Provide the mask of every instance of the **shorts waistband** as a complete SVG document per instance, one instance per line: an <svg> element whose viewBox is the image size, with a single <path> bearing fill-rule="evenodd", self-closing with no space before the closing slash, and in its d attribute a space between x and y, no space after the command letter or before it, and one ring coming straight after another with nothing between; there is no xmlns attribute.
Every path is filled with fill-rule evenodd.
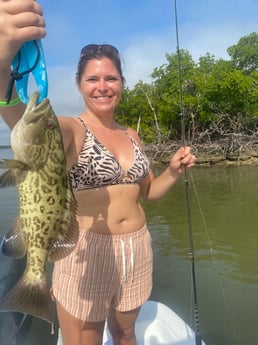
<svg viewBox="0 0 258 345"><path fill-rule="evenodd" d="M137 231L123 234L110 235L104 234L95 233L87 230L85 236L87 240L88 241L92 243L106 243L106 244L110 243L114 243L121 242L121 240L125 241L129 240L133 238L135 240L139 239L148 231L146 223L145 223L143 227L142 227L138 230Z"/></svg>

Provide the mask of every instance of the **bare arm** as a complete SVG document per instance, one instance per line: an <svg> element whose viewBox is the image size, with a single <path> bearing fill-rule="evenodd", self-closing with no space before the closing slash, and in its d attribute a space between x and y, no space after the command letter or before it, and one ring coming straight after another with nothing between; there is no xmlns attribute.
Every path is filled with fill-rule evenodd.
<svg viewBox="0 0 258 345"><path fill-rule="evenodd" d="M36 1L30 0L10 0L8 1L0 0L0 81L0 100L4 102L10 74L10 66L13 58L23 43L30 40L39 39L46 35L45 24L44 20L42 17L42 10L40 6ZM22 115L26 106L20 102L18 105L11 107L0 107L0 114L8 126L12 128ZM14 89L13 94L13 98L18 97Z"/></svg>
<svg viewBox="0 0 258 345"><path fill-rule="evenodd" d="M42 16L43 11L40 5L35 0L0 0L0 100L4 101L6 96L6 92L9 80L10 72L10 68L13 58L21 46L24 42L43 38L46 35L45 22ZM74 122L66 118L60 117L59 121L62 132L65 151L67 155L69 166L74 161L76 156L73 139L75 130L76 130L75 125L69 126ZM13 107L0 107L0 114L8 126L12 129L23 114L25 109L25 105L21 102ZM16 98L17 94L14 87L12 99Z"/></svg>
<svg viewBox="0 0 258 345"><path fill-rule="evenodd" d="M194 165L196 158L190 151L190 147L182 147L177 151L171 159L169 166L159 176L155 177L151 171L141 183L141 194L144 199L150 201L158 200L166 194L175 183L183 172L187 169L192 167Z"/></svg>
<svg viewBox="0 0 258 345"><path fill-rule="evenodd" d="M154 201L159 199L165 195L175 183L185 170L186 169L190 168L194 165L196 158L195 156L191 154L191 147L181 147L172 157L169 165L159 176L155 177L151 169L148 174L141 183L141 195L145 200L150 201ZM143 146L138 135L133 129L129 128L128 127L128 131L132 137L133 136L140 146Z"/></svg>
<svg viewBox="0 0 258 345"><path fill-rule="evenodd" d="M23 113L25 109L25 105L21 102L20 103L10 108L0 107L0 113L7 126L12 129L18 120L19 120ZM10 73L9 69L1 70L0 68L0 81L1 79L0 88L0 99L5 101L5 97ZM13 92L13 98L17 97L17 94L15 90Z"/></svg>

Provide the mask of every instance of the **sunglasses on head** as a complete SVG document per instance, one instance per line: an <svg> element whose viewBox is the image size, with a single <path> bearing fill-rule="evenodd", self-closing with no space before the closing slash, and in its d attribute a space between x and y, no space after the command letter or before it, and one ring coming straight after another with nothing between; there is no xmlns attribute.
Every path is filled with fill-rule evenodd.
<svg viewBox="0 0 258 345"><path fill-rule="evenodd" d="M117 56L115 57L119 57L119 53L118 49L113 46L109 44L89 44L82 48L81 51L80 58L84 57L88 57L93 56L97 54L111 54Z"/></svg>

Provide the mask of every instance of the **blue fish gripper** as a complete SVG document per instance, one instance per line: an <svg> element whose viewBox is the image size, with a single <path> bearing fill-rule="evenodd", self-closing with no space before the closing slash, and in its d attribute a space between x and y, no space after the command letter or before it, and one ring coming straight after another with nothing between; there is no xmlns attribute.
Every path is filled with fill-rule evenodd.
<svg viewBox="0 0 258 345"><path fill-rule="evenodd" d="M32 73L38 88L39 95L38 102L39 103L47 97L48 91L48 79L46 66L42 44L40 40L35 40L24 43L14 58L12 62L12 70L10 75L10 79L6 94L6 100L7 104L11 100L13 87L15 82L15 84L18 95L22 102L27 104L29 102L28 91L28 86L29 74Z"/></svg>

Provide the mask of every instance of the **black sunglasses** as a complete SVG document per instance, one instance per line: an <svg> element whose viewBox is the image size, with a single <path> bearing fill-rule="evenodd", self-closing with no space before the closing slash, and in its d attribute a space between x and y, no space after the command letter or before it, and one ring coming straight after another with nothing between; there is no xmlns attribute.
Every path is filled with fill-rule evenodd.
<svg viewBox="0 0 258 345"><path fill-rule="evenodd" d="M119 58L119 50L112 45L108 44L90 44L88 45L87 45L81 49L80 58L86 57L97 56L95 55L109 54L113 55L118 58Z"/></svg>

